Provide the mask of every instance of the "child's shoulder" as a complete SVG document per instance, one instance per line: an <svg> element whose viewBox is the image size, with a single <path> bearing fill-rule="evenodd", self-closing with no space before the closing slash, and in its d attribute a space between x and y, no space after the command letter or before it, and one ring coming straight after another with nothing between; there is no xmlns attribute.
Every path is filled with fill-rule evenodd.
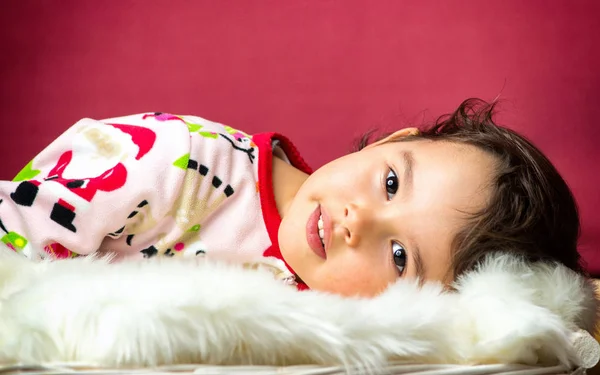
<svg viewBox="0 0 600 375"><path fill-rule="evenodd" d="M185 126L191 134L198 134L207 138L218 138L220 133L224 136L232 137L238 140L245 138L251 138L251 136L243 131L219 122L209 120L196 115L181 115L162 112L148 112L116 117L101 120L102 122L112 124L125 124L146 127L150 127L168 125L176 125Z"/></svg>

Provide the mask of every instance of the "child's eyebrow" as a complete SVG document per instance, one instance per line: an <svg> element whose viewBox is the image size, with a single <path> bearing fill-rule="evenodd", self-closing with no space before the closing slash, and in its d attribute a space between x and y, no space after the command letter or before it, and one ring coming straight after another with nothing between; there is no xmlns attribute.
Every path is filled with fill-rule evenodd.
<svg viewBox="0 0 600 375"><path fill-rule="evenodd" d="M413 153L410 151L402 151L402 157L404 164L403 185L403 189L405 198L409 197L412 192L413 188L413 169L415 164L414 159Z"/></svg>
<svg viewBox="0 0 600 375"><path fill-rule="evenodd" d="M426 271L425 269L425 265L422 258L420 248L414 243L413 247L412 256L416 272L417 278L421 281L419 282L424 282L425 280L425 275Z"/></svg>

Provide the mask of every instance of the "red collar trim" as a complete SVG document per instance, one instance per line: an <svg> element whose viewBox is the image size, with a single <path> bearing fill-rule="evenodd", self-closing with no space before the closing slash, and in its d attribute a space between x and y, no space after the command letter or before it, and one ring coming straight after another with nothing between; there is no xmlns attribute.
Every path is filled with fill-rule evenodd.
<svg viewBox="0 0 600 375"><path fill-rule="evenodd" d="M252 136L252 140L258 147L259 156L258 175L258 186L263 216L267 231L272 245L262 253L264 257L272 256L282 260L290 271L295 274L293 270L282 257L279 246L278 235L278 231L281 224L281 218L277 209L273 190L272 167L273 150L272 145L273 140L277 140L293 166L306 173L311 174L312 170L300 155L297 149L289 139L277 133L261 133ZM303 290L309 289L307 285L298 280L297 290Z"/></svg>

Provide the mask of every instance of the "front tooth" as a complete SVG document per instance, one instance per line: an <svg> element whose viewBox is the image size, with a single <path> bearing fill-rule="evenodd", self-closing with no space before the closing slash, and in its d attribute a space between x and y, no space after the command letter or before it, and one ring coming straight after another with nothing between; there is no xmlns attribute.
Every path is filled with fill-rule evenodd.
<svg viewBox="0 0 600 375"><path fill-rule="evenodd" d="M321 239L322 241L324 238L324 229L320 228L318 232Z"/></svg>
<svg viewBox="0 0 600 375"><path fill-rule="evenodd" d="M325 227L324 226L322 216L320 216L318 222L318 229L321 230Z"/></svg>

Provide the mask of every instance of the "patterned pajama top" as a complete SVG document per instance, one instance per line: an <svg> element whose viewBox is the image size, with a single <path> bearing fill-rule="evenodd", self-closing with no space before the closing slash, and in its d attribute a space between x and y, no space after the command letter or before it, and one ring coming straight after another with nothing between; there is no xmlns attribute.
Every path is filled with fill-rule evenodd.
<svg viewBox="0 0 600 375"><path fill-rule="evenodd" d="M128 258L148 258L156 256L202 257L268 267L278 278L305 290L305 284L296 281L293 272L283 259L278 244L277 233L281 220L275 204L272 182L272 159L274 153L306 173L312 172L288 138L275 133L250 135L227 126L193 116L181 116L162 113L147 113L103 120L82 119L60 136L38 155L11 181L0 181L0 247L9 248L33 260L65 258L93 254L113 254L117 260Z"/></svg>

